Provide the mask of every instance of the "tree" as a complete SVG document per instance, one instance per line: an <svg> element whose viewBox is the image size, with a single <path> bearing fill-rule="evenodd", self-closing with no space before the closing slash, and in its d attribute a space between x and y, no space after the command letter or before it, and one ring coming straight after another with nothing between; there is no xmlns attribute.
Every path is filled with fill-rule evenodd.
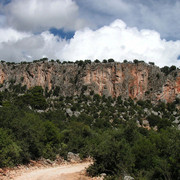
<svg viewBox="0 0 180 180"><path fill-rule="evenodd" d="M101 98L102 97L98 94L94 94L93 99L95 101L99 102Z"/></svg>
<svg viewBox="0 0 180 180"><path fill-rule="evenodd" d="M136 59L135 59L132 61L136 64L138 64L140 62Z"/></svg>
<svg viewBox="0 0 180 180"><path fill-rule="evenodd" d="M153 62L149 62L150 65L154 66L156 64Z"/></svg>
<svg viewBox="0 0 180 180"><path fill-rule="evenodd" d="M103 173L105 173L108 175L119 175L124 173L125 172L131 172L133 166L134 160L134 158L129 145L126 141L122 136L122 130L117 131L113 130L115 131L110 130L105 132L101 134L98 134L94 140L89 146L91 150L90 154L94 159L95 160L93 165L91 165L88 169L88 173L93 176Z"/></svg>
<svg viewBox="0 0 180 180"><path fill-rule="evenodd" d="M93 62L98 63L99 63L101 62L97 59Z"/></svg>
<svg viewBox="0 0 180 180"><path fill-rule="evenodd" d="M87 64L91 64L91 60L85 60L84 63Z"/></svg>
<svg viewBox="0 0 180 180"><path fill-rule="evenodd" d="M81 91L83 93L87 90L87 86L85 85L83 85Z"/></svg>
<svg viewBox="0 0 180 180"><path fill-rule="evenodd" d="M80 60L75 62L75 63L79 65L77 66L84 66L85 65L84 61Z"/></svg>
<svg viewBox="0 0 180 180"><path fill-rule="evenodd" d="M22 149L18 146L16 142L14 142L12 137L9 135L8 131L2 128L0 128L0 168L8 166L13 166L19 163L20 161L20 154L22 151Z"/></svg>
<svg viewBox="0 0 180 180"><path fill-rule="evenodd" d="M115 62L114 59L111 58L109 59L108 60L109 63Z"/></svg>
<svg viewBox="0 0 180 180"><path fill-rule="evenodd" d="M84 124L85 123L79 122L72 120L64 131L60 132L62 133L62 143L65 144L66 144L66 149L62 150L68 152L81 153L82 157L84 154L85 156L84 151L88 151L85 149L87 138L91 138L91 131L89 126Z"/></svg>
<svg viewBox="0 0 180 180"><path fill-rule="evenodd" d="M47 107L47 103L45 98L43 94L43 90L41 86L36 86L32 88L28 90L28 91L25 95L21 97L24 103L32 106L32 108L37 109L46 109Z"/></svg>
<svg viewBox="0 0 180 180"><path fill-rule="evenodd" d="M176 66L172 65L169 70L171 72L175 70L176 70Z"/></svg>
<svg viewBox="0 0 180 180"><path fill-rule="evenodd" d="M161 118L160 117L153 114L152 114L148 116L147 119L151 127L152 126L153 127L158 125L158 124L161 120Z"/></svg>
<svg viewBox="0 0 180 180"><path fill-rule="evenodd" d="M163 66L165 67L161 68L161 71L167 76L169 73L169 67L167 66Z"/></svg>
<svg viewBox="0 0 180 180"><path fill-rule="evenodd" d="M155 144L154 144L150 141L151 140L145 137L141 136L140 136L135 143L133 148L133 152L135 156L136 161L135 162L135 168L138 170L142 169L146 171L151 170L149 169L153 168L153 161L156 157L157 156L157 152Z"/></svg>
<svg viewBox="0 0 180 180"><path fill-rule="evenodd" d="M0 105L2 105L3 97L3 93L1 91L0 93Z"/></svg>
<svg viewBox="0 0 180 180"><path fill-rule="evenodd" d="M43 140L45 147L43 149L43 157L48 158L55 159L56 155L60 153L59 148L60 150L60 136L61 138L59 131L59 130L52 122L48 121L47 120L44 124L45 131L44 132L44 140Z"/></svg>
<svg viewBox="0 0 180 180"><path fill-rule="evenodd" d="M56 62L60 64L61 63L59 59L57 59Z"/></svg>
<svg viewBox="0 0 180 180"><path fill-rule="evenodd" d="M55 96L59 96L60 88L59 86L56 86L53 92L54 97Z"/></svg>
<svg viewBox="0 0 180 180"><path fill-rule="evenodd" d="M45 135L44 131L44 127L43 123L38 115L36 115L33 113L27 112L29 113L25 113L24 116L18 117L13 118L9 127L12 131L14 135L15 138L17 139L22 150L22 155L21 153L22 159L21 157L22 161L27 162L31 159L35 159L40 157L42 155L43 147L43 143Z"/></svg>

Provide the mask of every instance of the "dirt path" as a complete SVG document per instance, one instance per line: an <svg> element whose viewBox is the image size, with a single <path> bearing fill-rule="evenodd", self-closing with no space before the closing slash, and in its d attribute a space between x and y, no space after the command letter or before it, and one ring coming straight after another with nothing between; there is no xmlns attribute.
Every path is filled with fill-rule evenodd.
<svg viewBox="0 0 180 180"><path fill-rule="evenodd" d="M82 163L78 164L64 165L63 166L51 168L36 170L33 171L28 173L23 174L20 176L15 178L14 180L76 180L80 179L84 180L88 180L91 178L82 177L84 178L79 178L80 176L80 172L84 170L91 164L89 163Z"/></svg>

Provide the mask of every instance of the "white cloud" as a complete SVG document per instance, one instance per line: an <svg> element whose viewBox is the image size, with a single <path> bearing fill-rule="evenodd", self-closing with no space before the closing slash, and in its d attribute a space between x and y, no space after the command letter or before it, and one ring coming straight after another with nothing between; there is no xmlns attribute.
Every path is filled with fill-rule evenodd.
<svg viewBox="0 0 180 180"><path fill-rule="evenodd" d="M29 36L29 34L27 33L19 32L11 28L1 28L0 31L0 43L5 43L10 41L15 42L18 40L22 39Z"/></svg>
<svg viewBox="0 0 180 180"><path fill-rule="evenodd" d="M96 30L94 30L87 28L77 31L72 39L66 40L52 34L48 31L42 32L41 34L35 35L31 33L23 33L16 30L10 28L6 29L0 29L0 37L2 37L0 40L0 59L11 61L19 61L39 59L45 56L53 59L68 60L73 61L83 59L81 60L89 59L93 60L97 59L101 60L111 58L113 58L117 61L123 61L124 59L131 60L137 59L141 60L145 60L146 62L153 61L156 65L160 66L171 65L175 65L179 67L180 63L177 58L180 54L180 41L167 41L160 38L160 34L155 31L145 29L139 30L136 28L127 27L127 26L122 20L117 20L108 26L105 26Z"/></svg>
<svg viewBox="0 0 180 180"><path fill-rule="evenodd" d="M6 17L4 15L0 15L0 27L3 27L5 25Z"/></svg>
<svg viewBox="0 0 180 180"><path fill-rule="evenodd" d="M11 0L9 4L0 2L0 28L2 25L6 25L6 27L12 27L18 30L23 31L40 32L48 30L53 27L58 29L63 28L68 31L69 30L77 30L83 27L87 26L91 28L98 28L107 25L116 19L121 19L126 22L128 26L134 26L140 29L152 29L159 32L163 38L170 39L180 39L180 23L179 19L180 15L180 0L174 0L173 1L167 0L151 0L147 1L137 0L70 0Z"/></svg>
<svg viewBox="0 0 180 180"><path fill-rule="evenodd" d="M28 31L40 31L47 30L50 28L54 27L59 29L62 28L69 30L75 30L82 26L83 25L83 21L78 17L78 7L74 1L72 0L12 0L10 3L3 6L3 11L5 14L7 19L8 25L15 28L19 30Z"/></svg>
<svg viewBox="0 0 180 180"><path fill-rule="evenodd" d="M7 29L3 28L5 29L0 29L0 38L1 36L0 43L0 59L2 59L8 61L16 62L25 61L30 61L44 57L48 57L56 59L57 57L56 55L65 44L66 42L59 37L49 33L50 32L46 31L40 34L36 35L29 33L22 33L10 28Z"/></svg>
<svg viewBox="0 0 180 180"><path fill-rule="evenodd" d="M104 59L113 58L117 61L121 61L125 59L132 60L136 59L148 61L154 61L157 65L162 66L167 65L171 65L173 64L178 66L180 65L180 61L176 60L180 52L180 41L167 41L160 38L160 34L158 32L144 29L139 31L137 28L131 28L127 27L125 23L120 20L116 20L109 26L105 26L101 28L94 31L88 28L76 32L74 38L71 39L69 43L67 43L65 47L59 52L59 56L64 59L76 60L77 59L100 59L100 60Z"/></svg>
<svg viewBox="0 0 180 180"><path fill-rule="evenodd" d="M180 15L180 0L147 0L149 1L143 0L86 0L74 0L78 3L81 14L88 20L90 24L94 24L94 26L98 27L109 24L111 22L116 19L121 19L126 22L130 26L135 26L141 29L152 29L158 31L164 38L169 39L180 39L180 33L179 31L180 27L180 23L179 19Z"/></svg>

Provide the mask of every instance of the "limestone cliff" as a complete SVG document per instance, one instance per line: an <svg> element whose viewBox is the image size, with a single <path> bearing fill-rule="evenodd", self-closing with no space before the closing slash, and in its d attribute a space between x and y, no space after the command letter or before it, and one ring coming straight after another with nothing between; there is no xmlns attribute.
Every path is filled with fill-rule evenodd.
<svg viewBox="0 0 180 180"><path fill-rule="evenodd" d="M133 99L149 99L154 101L159 100L165 100L166 102L170 102L180 95L180 71L176 70L171 73L167 76L162 72L159 67L142 63L135 64L133 63L95 63L79 66L76 64L62 64L55 62L41 62L21 64L16 64L0 63L0 78L1 90L8 89L12 81L14 85L18 84L25 85L29 88L35 86L41 86L45 89L52 90L59 85L59 94L65 96L80 95L82 92L87 95L92 91L97 94L101 95L116 97L121 96L125 98L131 97Z"/></svg>

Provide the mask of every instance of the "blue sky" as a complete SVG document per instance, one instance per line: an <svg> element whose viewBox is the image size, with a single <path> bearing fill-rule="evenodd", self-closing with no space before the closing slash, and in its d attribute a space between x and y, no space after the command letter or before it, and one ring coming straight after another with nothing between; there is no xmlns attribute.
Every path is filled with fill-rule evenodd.
<svg viewBox="0 0 180 180"><path fill-rule="evenodd" d="M59 36L64 39L69 39L73 38L75 32L73 31L65 31L63 28L61 29L60 29L53 28L49 29L50 32L56 36L56 35Z"/></svg>
<svg viewBox="0 0 180 180"><path fill-rule="evenodd" d="M126 0L72 0L0 0L0 58L9 61L29 61L46 56L50 58L65 60L88 59L104 59L113 58L118 61L138 59L142 59L146 61L153 61L159 66L176 64L175 65L179 66L180 48L180 0Z"/></svg>
<svg viewBox="0 0 180 180"><path fill-rule="evenodd" d="M0 0L0 3L5 4L7 4L12 1L10 0Z"/></svg>

